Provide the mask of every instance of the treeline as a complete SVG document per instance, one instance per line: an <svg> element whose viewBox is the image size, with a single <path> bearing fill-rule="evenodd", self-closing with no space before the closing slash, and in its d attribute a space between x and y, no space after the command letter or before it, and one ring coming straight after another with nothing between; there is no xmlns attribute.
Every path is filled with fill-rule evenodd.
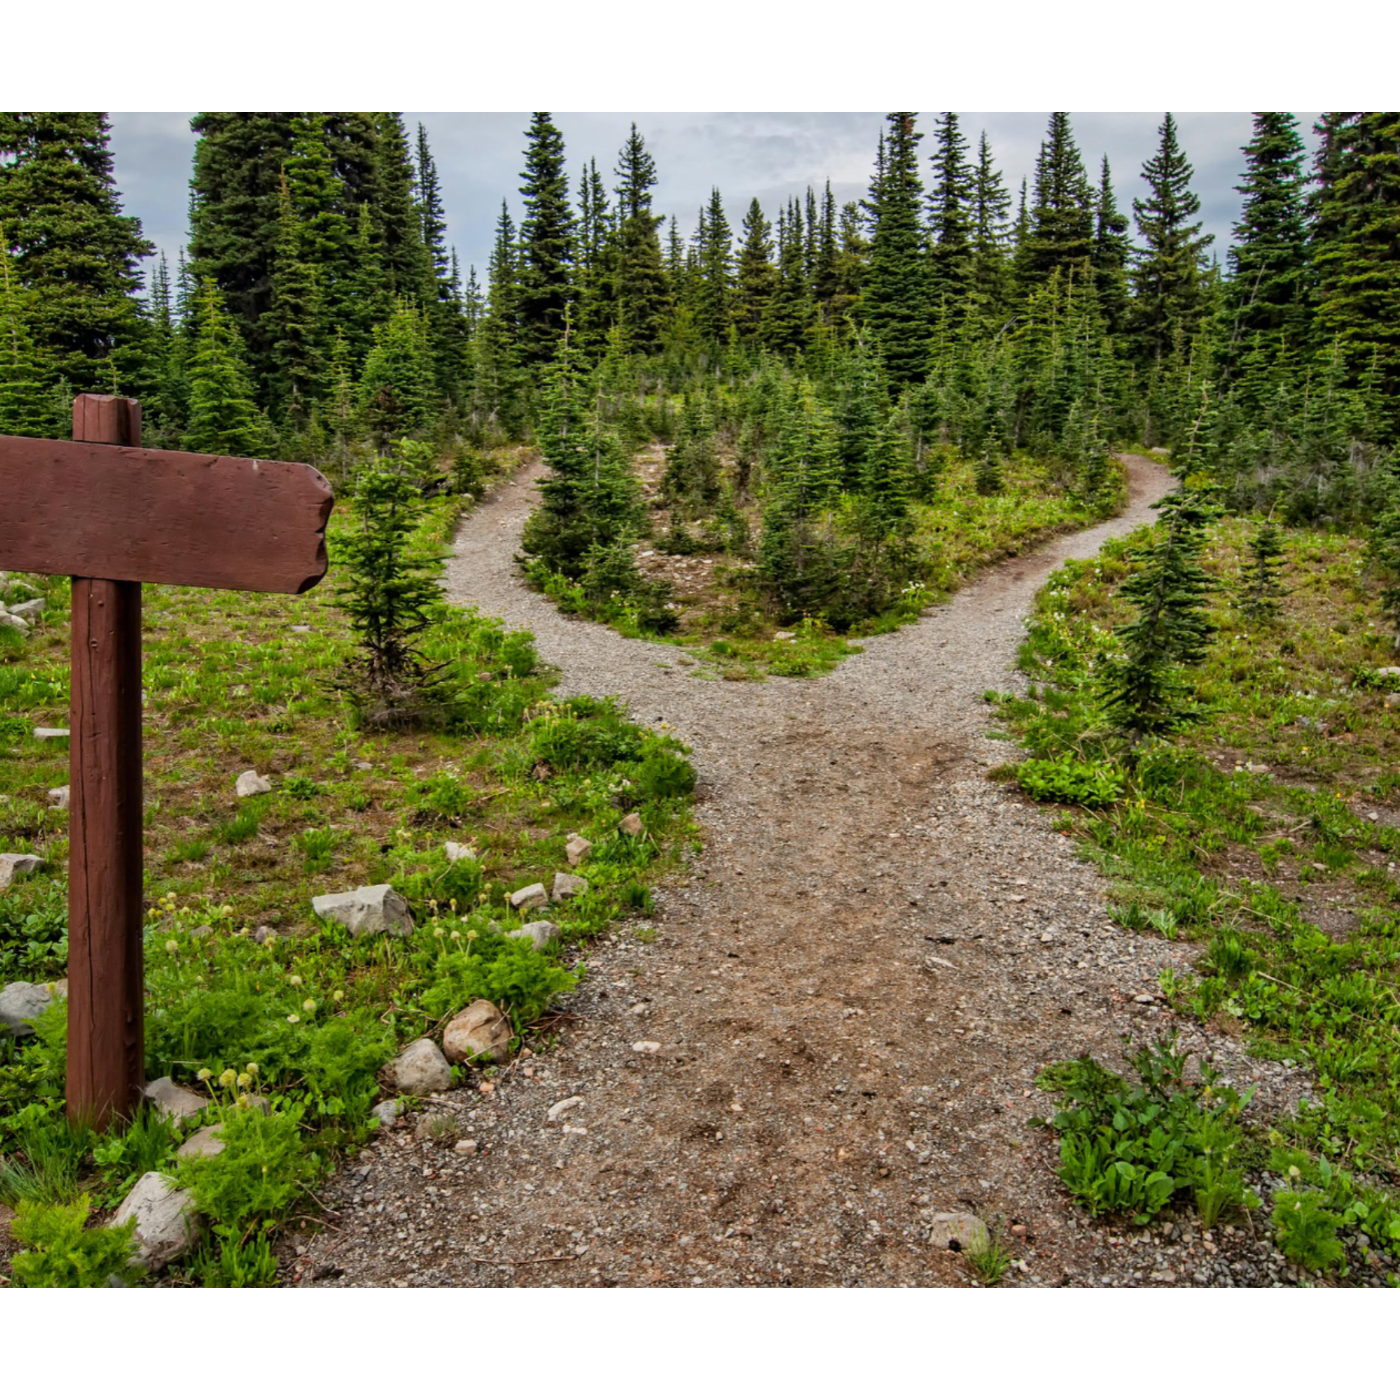
<svg viewBox="0 0 1400 1400"><path fill-rule="evenodd" d="M143 398L151 439L198 449L297 454L331 467L407 434L448 447L528 437L542 419L544 386L567 333L571 373L601 373L620 399L780 373L826 382L856 355L871 355L888 408L900 411L911 446L933 441L988 460L1022 447L1083 465L1110 443L1169 444L1185 467L1218 475L1241 505L1277 499L1297 518L1359 518L1375 508L1379 462L1400 425L1400 113L1325 113L1311 167L1293 116L1259 112L1244 157L1242 212L1224 266L1213 259L1175 121L1166 115L1130 215L1118 208L1106 159L1092 179L1065 113L1052 114L1031 181L1009 192L984 134L974 141L954 113L938 114L921 135L917 113L891 113L879 139L867 198L838 206L827 183L769 215L753 200L737 227L716 188L687 236L653 211L656 164L634 123L609 178L592 158L571 185L562 135L546 113L535 113L526 135L519 227L503 202L484 290L447 245L440 185L426 133L391 113L208 113L197 116L188 255L141 278L138 265L152 251L113 188L107 127L101 113L0 113L0 428L22 432L61 432L65 399L78 390L120 390Z"/></svg>

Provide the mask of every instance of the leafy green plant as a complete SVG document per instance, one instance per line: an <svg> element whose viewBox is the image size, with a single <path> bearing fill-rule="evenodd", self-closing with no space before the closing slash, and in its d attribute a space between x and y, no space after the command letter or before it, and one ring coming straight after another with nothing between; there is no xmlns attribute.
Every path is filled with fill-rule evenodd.
<svg viewBox="0 0 1400 1400"><path fill-rule="evenodd" d="M446 953L435 961L429 982L419 999L426 1012L436 1018L457 1010L478 998L492 1001L509 1009L517 1029L537 1019L551 1002L575 986L578 978L542 953L535 952L527 942L490 933L476 936L471 945L472 951Z"/></svg>
<svg viewBox="0 0 1400 1400"><path fill-rule="evenodd" d="M644 759L638 772L637 786L644 795L661 798L673 798L687 796L693 792L696 782L695 770L685 757L671 748L658 746Z"/></svg>
<svg viewBox="0 0 1400 1400"><path fill-rule="evenodd" d="M197 1208L221 1238L243 1242L255 1229L275 1229L318 1173L319 1162L303 1143L298 1111L267 1114L256 1108L225 1110L219 1131L224 1150L215 1155L180 1160L173 1175L178 1185L191 1191Z"/></svg>
<svg viewBox="0 0 1400 1400"><path fill-rule="evenodd" d="M1223 1213L1254 1203L1236 1162L1243 1135L1237 1119L1251 1096L1219 1084L1210 1065L1204 1067L1204 1083L1189 1083L1185 1076L1186 1056L1176 1050L1174 1038L1166 1037L1129 1055L1139 1079L1134 1085L1088 1058L1059 1062L1043 1071L1037 1083L1056 1094L1062 1106L1050 1124L1061 1133L1061 1180L1094 1214L1125 1213L1144 1225L1180 1193L1192 1192L1202 1216L1212 1223Z"/></svg>
<svg viewBox="0 0 1400 1400"><path fill-rule="evenodd" d="M114 1277L124 1283L134 1282L142 1271L131 1262L132 1244L136 1223L133 1219L118 1227L85 1227L91 1210L91 1198L83 1194L69 1204L22 1200L10 1229L15 1239L27 1248L11 1261L12 1282L21 1287L101 1287Z"/></svg>
<svg viewBox="0 0 1400 1400"><path fill-rule="evenodd" d="M984 1236L979 1236L965 1253L970 1265L982 1283L989 1288L995 1286L1002 1280L1013 1261L1013 1255L1003 1242L1000 1227L994 1230L989 1229Z"/></svg>
<svg viewBox="0 0 1400 1400"><path fill-rule="evenodd" d="M234 1288L263 1288L276 1286L277 1262L267 1235L258 1235L250 1240L222 1239L216 1248L207 1244L194 1261L191 1269L205 1287Z"/></svg>
<svg viewBox="0 0 1400 1400"><path fill-rule="evenodd" d="M1068 755L1060 755L1052 759L1030 759L1021 763L1016 770L1017 780L1025 791L1038 800L1071 803L1088 807L1111 805L1121 799L1125 791L1123 774L1116 765L1081 761Z"/></svg>
<svg viewBox="0 0 1400 1400"><path fill-rule="evenodd" d="M281 786L282 792L288 796L298 799L310 799L321 795L323 789L315 781L304 775L292 775L284 780Z"/></svg>
<svg viewBox="0 0 1400 1400"><path fill-rule="evenodd" d="M1342 1219L1327 1207L1324 1196L1316 1191L1281 1191L1275 1194L1272 1218L1278 1247L1289 1260L1311 1271L1327 1269L1345 1259L1345 1250L1336 1233Z"/></svg>

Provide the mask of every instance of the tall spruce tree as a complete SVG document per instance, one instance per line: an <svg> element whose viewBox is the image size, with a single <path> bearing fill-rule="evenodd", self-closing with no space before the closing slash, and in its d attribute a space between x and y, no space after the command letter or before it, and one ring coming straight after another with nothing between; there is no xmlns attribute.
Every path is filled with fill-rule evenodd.
<svg viewBox="0 0 1400 1400"><path fill-rule="evenodd" d="M1108 157L1104 155L1102 159L1091 260L1098 300L1110 333L1118 333L1125 329L1129 313L1129 296L1127 271L1130 253L1129 220L1117 207Z"/></svg>
<svg viewBox="0 0 1400 1400"><path fill-rule="evenodd" d="M423 244L422 225L416 200L417 179L407 133L400 113L375 113L378 136L374 209L376 240L382 262L388 296L420 298L429 276L427 251Z"/></svg>
<svg viewBox="0 0 1400 1400"><path fill-rule="evenodd" d="M634 123L620 153L615 173L618 179L618 243L616 269L616 314L622 347L626 352L646 354L659 348L668 291L657 228L662 219L652 213L652 189L657 181L655 163Z"/></svg>
<svg viewBox="0 0 1400 1400"><path fill-rule="evenodd" d="M275 260L272 270L272 292L268 318L277 374L273 386L275 408L297 427L304 426L320 393L325 345L325 335L318 269L306 254L315 244L294 210L288 181L284 178L281 194Z"/></svg>
<svg viewBox="0 0 1400 1400"><path fill-rule="evenodd" d="M1201 233L1200 200L1190 187L1193 170L1179 144L1175 119L1167 112L1159 129L1159 150L1143 164L1142 176L1150 190L1146 200L1133 199L1134 215L1143 246L1135 255L1131 276L1135 297L1134 317L1141 354L1148 360L1163 360L1184 340L1189 342L1199 329L1206 309L1204 278L1207 250L1214 236Z"/></svg>
<svg viewBox="0 0 1400 1400"><path fill-rule="evenodd" d="M1052 112L1046 136L1041 145L1035 169L1031 203L1018 253L1018 272L1023 291L1044 282L1057 270L1080 270L1090 262L1093 244L1095 199L1073 134L1068 112Z"/></svg>
<svg viewBox="0 0 1400 1400"><path fill-rule="evenodd" d="M381 452L387 450L395 439L420 433L428 427L434 406L434 370L430 327L426 316L416 303L401 300L387 321L375 328L372 344L360 376L358 395L360 413Z"/></svg>
<svg viewBox="0 0 1400 1400"><path fill-rule="evenodd" d="M994 163L992 151L985 130L979 137L978 158L973 177L971 237L973 260L972 287L983 310L999 316L1005 308L1009 290L1008 277L1010 267L1008 255L1010 197L1001 174Z"/></svg>
<svg viewBox="0 0 1400 1400"><path fill-rule="evenodd" d="M943 112L934 122L935 149L931 159L934 176L929 198L929 218L931 237L930 295L935 308L941 303L946 314L954 324L961 319L971 295L975 276L974 230L976 217L977 174L966 158L968 142L961 132L956 112Z"/></svg>
<svg viewBox="0 0 1400 1400"><path fill-rule="evenodd" d="M1247 169L1237 189L1244 197L1240 217L1234 228L1235 242L1227 256L1229 277L1224 290L1225 320L1218 361L1252 406L1257 408L1276 386L1276 376L1297 367L1303 358L1309 333L1308 236L1303 143L1292 113L1255 112L1251 141L1243 148Z"/></svg>
<svg viewBox="0 0 1400 1400"><path fill-rule="evenodd" d="M794 198L779 219L777 279L766 309L762 338L766 345L780 354L792 356L801 352L807 345L813 322L813 310L805 270L805 243L801 206Z"/></svg>
<svg viewBox="0 0 1400 1400"><path fill-rule="evenodd" d="M1334 148L1322 168L1314 262L1317 280L1317 317L1321 333L1338 344L1354 384L1364 387L1389 435L1400 435L1400 113L1365 112L1338 115L1334 137Z"/></svg>
<svg viewBox="0 0 1400 1400"><path fill-rule="evenodd" d="M57 427L56 405L50 375L46 374L28 328L32 296L21 287L13 268L4 228L0 225L0 434L42 437L52 435Z"/></svg>
<svg viewBox="0 0 1400 1400"><path fill-rule="evenodd" d="M213 279L205 277L197 298L198 332L189 367L191 416L180 446L187 451L245 457L266 456L272 443L266 421L255 403L239 335Z"/></svg>
<svg viewBox="0 0 1400 1400"><path fill-rule="evenodd" d="M916 113L890 113L881 169L870 195L876 214L864 294L865 315L893 386L900 390L923 377L928 368L930 326L927 244L921 217L923 189L918 171Z"/></svg>
<svg viewBox="0 0 1400 1400"><path fill-rule="evenodd" d="M123 214L113 178L108 123L104 113L1 113L0 118L0 225L5 231L15 279L32 295L26 326L46 365L75 391L112 392L114 377L135 388L141 377L139 359L144 333L137 296L141 284L137 261L153 252L136 218Z"/></svg>
<svg viewBox="0 0 1400 1400"><path fill-rule="evenodd" d="M569 200L563 137L548 113L536 112L528 130L522 188L525 212L520 231L521 253L519 307L522 358L528 366L549 363L557 353L573 291L575 248L575 219Z"/></svg>
<svg viewBox="0 0 1400 1400"><path fill-rule="evenodd" d="M742 222L743 238L737 265L734 320L740 339L751 345L757 345L763 336L770 303L777 289L778 273L773 264L772 226L765 216L758 200L754 197Z"/></svg>
<svg viewBox="0 0 1400 1400"><path fill-rule="evenodd" d="M696 252L698 279L696 301L696 320L699 333L714 347L722 347L727 343L734 313L733 258L733 235L725 213L719 189L715 187L703 212L703 231Z"/></svg>

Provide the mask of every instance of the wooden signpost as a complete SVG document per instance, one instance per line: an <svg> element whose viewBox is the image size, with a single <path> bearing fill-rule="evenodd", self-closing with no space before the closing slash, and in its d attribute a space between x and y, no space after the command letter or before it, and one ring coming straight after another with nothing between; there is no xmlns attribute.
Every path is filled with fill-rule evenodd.
<svg viewBox="0 0 1400 1400"><path fill-rule="evenodd" d="M310 466L141 448L140 405L131 399L85 394L74 400L72 442L0 435L0 569L72 576L67 1104L69 1117L99 1125L132 1115L144 1090L143 999L143 874L141 582L262 592L302 593L315 585L326 572L325 527L334 501L328 481Z"/></svg>

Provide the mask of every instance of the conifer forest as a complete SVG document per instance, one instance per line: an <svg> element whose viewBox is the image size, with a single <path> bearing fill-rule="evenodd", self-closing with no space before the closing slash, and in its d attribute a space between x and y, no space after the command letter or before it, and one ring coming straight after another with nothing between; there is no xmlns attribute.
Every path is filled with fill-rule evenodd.
<svg viewBox="0 0 1400 1400"><path fill-rule="evenodd" d="M0 1288L157 1281L201 1286L536 1285L1386 1286L1400 1272L1400 113L1256 113L1238 159L1230 237L1212 237L1182 129L1165 113L1129 187L1053 112L1029 177L1013 185L990 138L955 112L894 112L873 127L864 197L839 200L824 172L774 208L714 185L690 223L658 212L659 161L638 122L619 115L617 150L571 150L551 113L532 114L484 268L459 260L430 130L393 112L199 113L183 247L159 253L118 188L106 113L0 113L0 439L69 438L77 394L138 399L145 448L313 465L335 489L326 583L296 597L145 586L145 1097L139 1114L99 1129L65 1115L69 695L67 579L0 569Z"/></svg>

